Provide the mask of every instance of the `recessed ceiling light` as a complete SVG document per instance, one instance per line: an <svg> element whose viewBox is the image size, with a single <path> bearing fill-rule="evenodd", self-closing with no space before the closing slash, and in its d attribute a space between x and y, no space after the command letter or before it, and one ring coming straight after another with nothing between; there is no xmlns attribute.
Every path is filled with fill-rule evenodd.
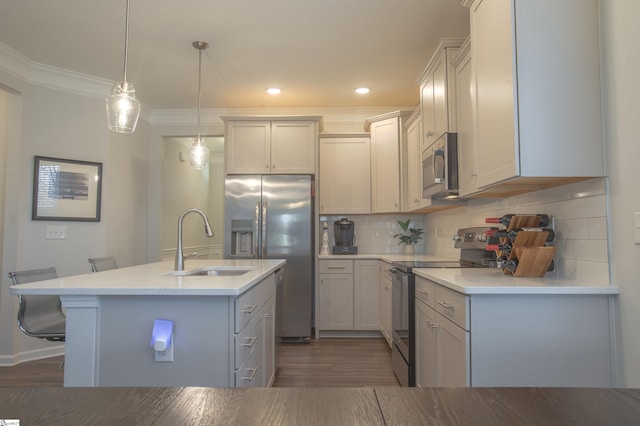
<svg viewBox="0 0 640 426"><path fill-rule="evenodd" d="M272 95L276 95L281 93L281 89L280 88L272 87L273 88L269 88L265 91L268 91L266 92Z"/></svg>
<svg viewBox="0 0 640 426"><path fill-rule="evenodd" d="M365 87L363 87L355 89L355 92L359 94L366 94L370 92L370 89Z"/></svg>

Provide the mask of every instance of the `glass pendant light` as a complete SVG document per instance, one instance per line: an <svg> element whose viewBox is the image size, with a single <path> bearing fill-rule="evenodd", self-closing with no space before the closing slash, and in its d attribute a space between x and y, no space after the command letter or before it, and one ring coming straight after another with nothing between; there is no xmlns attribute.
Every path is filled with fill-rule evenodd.
<svg viewBox="0 0 640 426"><path fill-rule="evenodd" d="M128 42L129 0L127 2L125 28L124 73L123 81L116 82L112 90L111 94L106 100L107 121L109 130L120 133L131 133L135 131L141 108L139 102L135 97L135 92L133 84L126 82Z"/></svg>
<svg viewBox="0 0 640 426"><path fill-rule="evenodd" d="M191 44L199 51L198 92L197 120L198 124L197 131L197 137L190 149L189 156L191 167L198 169L206 168L209 162L209 149L205 144L200 132L200 110L201 88L201 63L202 51L209 47L208 43L201 41L196 41Z"/></svg>

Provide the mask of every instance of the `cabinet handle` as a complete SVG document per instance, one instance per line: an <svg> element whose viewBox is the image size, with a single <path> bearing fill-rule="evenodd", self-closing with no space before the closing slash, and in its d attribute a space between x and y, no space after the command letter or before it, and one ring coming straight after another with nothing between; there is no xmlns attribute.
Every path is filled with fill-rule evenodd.
<svg viewBox="0 0 640 426"><path fill-rule="evenodd" d="M246 338L248 339L248 342L246 343L242 343L241 346L244 346L249 348L253 347L253 345L257 339L257 336L253 336L253 337Z"/></svg>
<svg viewBox="0 0 640 426"><path fill-rule="evenodd" d="M268 313L264 315L264 318L267 319L271 319L272 316L271 313Z"/></svg>
<svg viewBox="0 0 640 426"><path fill-rule="evenodd" d="M276 169L276 165L275 164L271 166L273 168L271 169Z"/></svg>
<svg viewBox="0 0 640 426"><path fill-rule="evenodd" d="M433 136L434 134L435 133L429 130L427 130L426 135L427 138L429 138Z"/></svg>
<svg viewBox="0 0 640 426"><path fill-rule="evenodd" d="M416 293L417 291L418 293L428 295L429 293L428 291L421 289L416 289Z"/></svg>
<svg viewBox="0 0 640 426"><path fill-rule="evenodd" d="M439 325L437 323L430 321L428 321L427 324L428 327L431 328L439 328Z"/></svg>
<svg viewBox="0 0 640 426"><path fill-rule="evenodd" d="M454 307L454 306L448 303L444 302L438 300L437 303L447 309L453 309Z"/></svg>
<svg viewBox="0 0 640 426"><path fill-rule="evenodd" d="M248 369L248 371L252 371L251 372L250 376L246 377L246 376L241 378L246 381L252 382L257 372L258 368L259 367L254 367L256 368Z"/></svg>
<svg viewBox="0 0 640 426"><path fill-rule="evenodd" d="M258 306L256 305L250 305L241 310L242 313L252 313L255 309Z"/></svg>
<svg viewBox="0 0 640 426"><path fill-rule="evenodd" d="M328 269L345 269L345 267L341 266L328 266Z"/></svg>

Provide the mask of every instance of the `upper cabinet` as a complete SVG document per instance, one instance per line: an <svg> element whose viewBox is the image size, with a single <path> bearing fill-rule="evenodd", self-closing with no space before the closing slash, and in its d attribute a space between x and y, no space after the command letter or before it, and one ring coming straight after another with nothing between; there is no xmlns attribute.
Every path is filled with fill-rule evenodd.
<svg viewBox="0 0 640 426"><path fill-rule="evenodd" d="M458 175L459 193L461 197L477 192L477 146L473 129L473 101L472 68L470 39L466 40L454 58L452 64L455 70L455 77L456 93L455 97L456 111L455 110L459 171Z"/></svg>
<svg viewBox="0 0 640 426"><path fill-rule="evenodd" d="M319 184L320 214L366 214L371 213L370 168L370 141L368 133L360 134L320 134L319 145Z"/></svg>
<svg viewBox="0 0 640 426"><path fill-rule="evenodd" d="M421 154L422 150L421 146L422 138L422 121L420 107L410 116L406 123L407 161L407 189L406 206L405 211L410 211L419 209L423 207L422 190Z"/></svg>
<svg viewBox="0 0 640 426"><path fill-rule="evenodd" d="M411 115L410 111L398 111L366 119L365 124L365 131L370 131L371 143L371 213L390 213L402 211L406 188L406 139L404 121Z"/></svg>
<svg viewBox="0 0 640 426"><path fill-rule="evenodd" d="M420 104L422 112L422 150L427 148L444 133L450 131L450 128L455 127L455 77L453 73L453 67L449 64L464 41L464 39L442 39L439 45L418 81L420 85Z"/></svg>
<svg viewBox="0 0 640 426"><path fill-rule="evenodd" d="M225 162L227 174L315 174L315 153L320 117L308 117L221 117L225 122Z"/></svg>
<svg viewBox="0 0 640 426"><path fill-rule="evenodd" d="M477 186L483 190L483 195L504 196L604 175L600 81L598 0L567 0L560 2L532 0L476 0L465 2L470 6L471 29L472 88L475 94L472 100L473 124L477 146Z"/></svg>

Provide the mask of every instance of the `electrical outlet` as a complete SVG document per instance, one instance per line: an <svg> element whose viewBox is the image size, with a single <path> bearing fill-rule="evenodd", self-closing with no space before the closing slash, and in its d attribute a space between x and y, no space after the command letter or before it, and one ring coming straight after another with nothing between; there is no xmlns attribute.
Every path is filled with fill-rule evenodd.
<svg viewBox="0 0 640 426"><path fill-rule="evenodd" d="M66 239L66 226L57 226L48 225L46 228L45 235L45 239Z"/></svg>
<svg viewBox="0 0 640 426"><path fill-rule="evenodd" d="M167 350L163 351L154 351L154 361L157 362L174 362L173 351L174 346L173 335L171 344Z"/></svg>

